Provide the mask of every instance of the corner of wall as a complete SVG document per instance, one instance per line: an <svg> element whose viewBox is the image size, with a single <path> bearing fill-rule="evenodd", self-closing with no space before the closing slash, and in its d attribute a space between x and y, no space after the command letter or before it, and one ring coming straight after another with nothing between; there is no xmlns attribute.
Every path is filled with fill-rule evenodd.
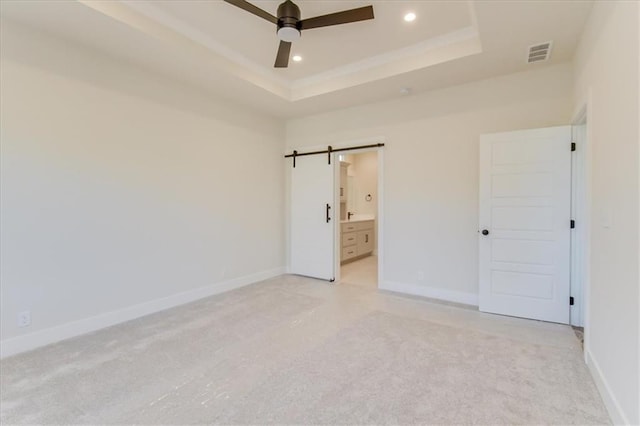
<svg viewBox="0 0 640 426"><path fill-rule="evenodd" d="M631 424L628 418L626 417L620 404L616 398L598 363L593 356L589 348L585 348L585 358L587 366L593 378L597 388L602 398L613 424L618 425L626 425Z"/></svg>

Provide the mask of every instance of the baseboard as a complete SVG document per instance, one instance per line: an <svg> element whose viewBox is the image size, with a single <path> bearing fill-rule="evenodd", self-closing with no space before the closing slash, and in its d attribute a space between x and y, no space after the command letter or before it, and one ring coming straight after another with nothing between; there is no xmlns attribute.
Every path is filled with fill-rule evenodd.
<svg viewBox="0 0 640 426"><path fill-rule="evenodd" d="M617 399L613 393L598 364L589 350L585 350L587 366L595 382L613 424L616 425L626 425L631 424L629 420L625 415Z"/></svg>
<svg viewBox="0 0 640 426"><path fill-rule="evenodd" d="M224 281L207 286L169 296L91 317L0 341L0 358L4 358L91 332L174 307L188 303L207 297L235 289L284 274L286 268L282 267Z"/></svg>
<svg viewBox="0 0 640 426"><path fill-rule="evenodd" d="M478 295L473 293L463 292L419 285L406 283L401 283L385 281L386 282L380 282L378 288L383 290L419 296L457 303L475 306L478 306Z"/></svg>

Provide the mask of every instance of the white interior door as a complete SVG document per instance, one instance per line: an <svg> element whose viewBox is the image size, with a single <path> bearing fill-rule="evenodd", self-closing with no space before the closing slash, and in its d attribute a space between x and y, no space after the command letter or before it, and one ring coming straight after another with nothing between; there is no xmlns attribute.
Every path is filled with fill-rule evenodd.
<svg viewBox="0 0 640 426"><path fill-rule="evenodd" d="M311 155L296 158L296 167L291 168L291 273L332 281L334 280L334 216L339 217L334 210L334 171L333 164L328 164L327 155Z"/></svg>
<svg viewBox="0 0 640 426"><path fill-rule="evenodd" d="M480 137L480 164L479 305L481 311L569 324L570 268L571 126L549 128L484 135Z"/></svg>

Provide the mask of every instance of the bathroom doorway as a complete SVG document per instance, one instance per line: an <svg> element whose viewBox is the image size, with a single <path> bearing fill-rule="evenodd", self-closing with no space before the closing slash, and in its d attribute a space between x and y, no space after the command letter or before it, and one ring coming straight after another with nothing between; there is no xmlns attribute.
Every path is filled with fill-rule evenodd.
<svg viewBox="0 0 640 426"><path fill-rule="evenodd" d="M339 176L336 180L337 187L336 191L339 198L339 210L340 225L338 228L337 249L339 283L374 289L378 288L379 264L379 211L381 207L379 186L380 168L380 153L378 149L370 150L349 151L339 154Z"/></svg>

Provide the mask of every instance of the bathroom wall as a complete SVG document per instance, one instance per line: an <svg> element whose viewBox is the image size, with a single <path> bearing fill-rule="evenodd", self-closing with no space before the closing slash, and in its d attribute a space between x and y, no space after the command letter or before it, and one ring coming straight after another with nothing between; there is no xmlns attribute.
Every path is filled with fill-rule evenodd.
<svg viewBox="0 0 640 426"><path fill-rule="evenodd" d="M358 215L365 215L377 218L378 194L377 186L378 182L378 157L377 152L373 151L354 155L354 160L351 167L354 171L353 184L354 190L352 195L354 212ZM366 197L369 193L371 196L371 200L367 202Z"/></svg>
<svg viewBox="0 0 640 426"><path fill-rule="evenodd" d="M378 157L376 151L371 151L353 154L348 154L341 156L341 161L349 163L347 171L347 181L340 183L348 193L348 199L346 203L341 203L341 220L347 220L347 211L356 214L353 218L357 219L365 217L372 217L377 218L378 196ZM371 195L370 201L367 201L367 195Z"/></svg>

